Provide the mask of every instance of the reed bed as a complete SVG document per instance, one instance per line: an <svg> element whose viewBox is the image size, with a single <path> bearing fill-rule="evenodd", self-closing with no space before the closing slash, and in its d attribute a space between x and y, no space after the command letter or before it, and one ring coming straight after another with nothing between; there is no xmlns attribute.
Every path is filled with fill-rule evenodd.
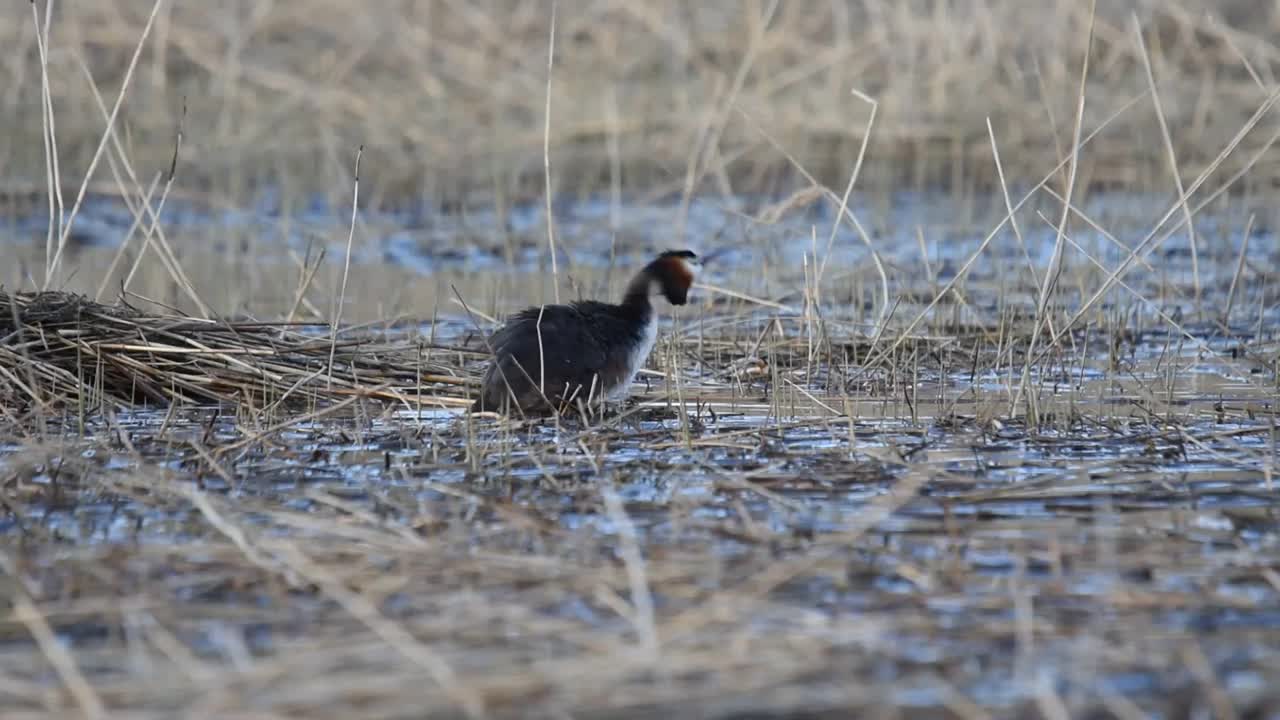
<svg viewBox="0 0 1280 720"><path fill-rule="evenodd" d="M1008 365L1004 353L981 336L1027 336L1015 326L974 328L945 337L908 339L883 365L865 363L893 341L866 339L813 359L800 316L711 316L663 342L633 405L612 418L507 420L433 411L393 397L310 388L312 412L180 404L163 409L29 416L0 466L5 541L0 557L9 614L0 625L0 693L10 716L432 717L654 716L773 717L875 713L938 717L1266 713L1279 699L1266 679L1280 664L1274 609L1280 584L1273 546L1280 534L1267 468L1275 462L1274 390L1222 398L1182 383L1197 355L1158 351L1169 339L1156 335L1108 360L1109 340L1081 341L1064 366L1116 363L1105 377L1061 393L1047 364L1037 424L1007 414L1008 398L977 394L974 380ZM481 360L452 346L432 357L454 377L473 377ZM755 360L735 363L761 328L781 330L755 345ZM279 355L247 353L237 360L276 369ZM392 332L382 345L412 347Z"/></svg>
<svg viewBox="0 0 1280 720"><path fill-rule="evenodd" d="M957 191L992 189L999 183L986 138L988 118L1001 139L1007 176L1022 177L1054 164L1068 150L1078 81L1079 41L1090 25L1089 3L1072 0L935 2L927 1L692 3L657 0L558 4L555 61L548 79L551 8L542 0L420 1L355 7L333 0L279 0L268 4L164 3L132 79L133 88L119 118L127 122L137 168L168 169L175 127L185 125L179 194L200 197L218 207L240 207L265 186L292 206L315 191L343 201L355 147L364 144L369 206L423 201L445 207L540 198L547 141L555 195L612 191L649 197L695 190L720 194L788 192L800 178L764 136L773 137L823 184L840 188L858 158L872 106L849 88L875 100L875 151L866 154L860 189L948 185ZM1144 91L1142 50L1132 41L1132 12L1144 29L1176 154L1187 173L1197 172L1267 95L1280 57L1275 4L1245 0L1132 1L1099 3L1088 95L1091 121ZM153 1L124 0L110 3L56 3L48 56L63 178L82 178L102 128L94 86L109 100L118 92ZM0 139L0 161L8 192L45 191L38 42L29 11L0 16L3 73L15 80L0 97L6 132ZM1081 186L1167 188L1167 152L1154 138L1150 113L1122 117L1081 164ZM1249 178L1259 188L1276 177L1276 165L1268 164ZM545 119L546 89L551 91L549 128ZM116 186L105 180L94 187L113 194ZM1238 158L1259 147L1250 138Z"/></svg>
<svg viewBox="0 0 1280 720"><path fill-rule="evenodd" d="M40 249L14 250L0 308L0 704L5 718L818 717L1270 717L1280 705L1280 524L1274 487L1279 447L1273 182L1276 8L1261 2L1082 4L1072 2L636 3L430 2L367 6L289 0L243 5L127 1L44 5L0 19L11 84L0 100L13 132L0 139L15 216L49 210ZM708 241L752 259L699 284L696 301L671 317L629 404L545 419L461 413L487 355L480 336L514 306L617 286L613 255L647 252L652 233L624 248L623 208L664 200L680 243L707 194L725 199L739 223ZM501 272L443 271L409 279L358 261L378 209L403 205L424 225L493 211L448 240L459 251L481 234L508 253ZM323 214L325 247L270 265L264 243L190 234L160 221L169 199L228 210L257 201L285 239L299 217ZM854 189L943 187L968 209L985 197L995 216L957 212L939 225L874 229L849 201ZM76 249L80 201L92 191L118 198L117 247ZM598 228L557 214L557 202L578 193L609 199ZM513 217L538 206L537 263L518 264ZM1157 199L1120 220L1089 202L1115 188ZM609 254L609 268L559 261L564 251ZM101 160L113 184L86 170ZM147 187L136 170L162 167Z"/></svg>
<svg viewBox="0 0 1280 720"><path fill-rule="evenodd" d="M200 320L175 314L146 314L123 303L108 306L73 293L57 292L0 293L0 374L4 379L0 392L10 402L46 409L67 406L89 408L167 406L171 403L258 407L286 403L294 406L339 401L358 396L404 401L424 402L447 406L467 402L463 396L436 393L440 388L464 391L469 379L447 368L412 360L420 348L379 344L373 339L338 339L321 323Z"/></svg>
<svg viewBox="0 0 1280 720"><path fill-rule="evenodd" d="M1140 329L1132 308L1091 315L1045 359L1034 358L1034 288L1011 284L990 302L974 280L923 327L912 320L944 292L923 282L877 324L851 325L848 311L818 307L815 272L806 287L764 298L704 293L665 333L629 405L599 416L520 420L470 416L456 410L483 364L482 319L406 326L348 327L197 318L55 292L1 295L7 443L0 455L0 592L9 611L0 621L0 697L8 717L459 717L846 716L851 713L938 717L1267 713L1279 699L1267 679L1280 665L1274 609L1280 590L1273 474L1276 458L1274 335L1229 317ZM1242 292L1240 317L1252 317L1257 287ZM1204 377L1255 377L1214 391Z"/></svg>

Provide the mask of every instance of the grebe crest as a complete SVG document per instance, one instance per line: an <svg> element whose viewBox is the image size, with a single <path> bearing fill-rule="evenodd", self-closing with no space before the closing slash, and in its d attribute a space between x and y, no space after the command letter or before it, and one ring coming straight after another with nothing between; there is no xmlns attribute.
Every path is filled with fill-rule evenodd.
<svg viewBox="0 0 1280 720"><path fill-rule="evenodd" d="M526 413L546 412L572 404L624 399L638 370L643 366L657 340L657 319L650 297L660 294L673 305L684 305L701 266L696 254L688 250L664 251L631 279L620 304L591 301L530 307L512 316L489 340L493 358L483 378L481 392L471 411L495 410L509 412L514 405Z"/></svg>

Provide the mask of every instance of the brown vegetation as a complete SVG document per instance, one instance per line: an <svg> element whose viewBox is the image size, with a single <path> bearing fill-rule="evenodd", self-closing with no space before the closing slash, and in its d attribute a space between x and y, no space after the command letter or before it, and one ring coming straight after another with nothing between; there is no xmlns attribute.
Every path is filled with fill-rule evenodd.
<svg viewBox="0 0 1280 720"><path fill-rule="evenodd" d="M1088 3L925 0L761 3L558 2L549 122L544 128L551 2L163 2L138 64L93 187L125 201L136 225L120 248L77 250L57 212L38 249L6 247L8 291L0 292L0 713L8 717L726 717L1261 716L1277 707L1280 630L1276 302L1273 200L1278 6L1261 2L1103 3L1091 36ZM269 266L255 229L166 232L142 207L180 196L234 208L265 186L279 191L281 227L316 189L348 204L357 146L365 145L356 206L424 199L459 211L542 198L550 161L551 192L665 197L778 192L725 243L756 251L766 261L708 281L669 324L626 409L531 422L459 414L486 354L476 336L513 305L608 287L612 269L568 264L518 277L505 227L483 228L508 248L509 273L453 271L405 280L407 270L351 266L372 213L311 231L346 241L346 258L311 251ZM36 32L22 11L0 16L4 177L6 206L70 208L152 3L61 1L52 17L47 67L65 201L47 202ZM891 235L908 253L867 232L841 198L852 173L860 189L938 186L996 207L994 220L956 217ZM857 231L867 263L838 268L818 227L798 258L770 256L775 222L818 202ZM1107 187L1156 194L1163 216L1103 217L1084 198ZM585 237L558 236L564 248L600 253ZM1186 231L1200 217L1217 220L1212 238ZM962 227L962 254L938 256ZM100 108L80 60L108 98ZM168 172L181 121L178 174Z"/></svg>
<svg viewBox="0 0 1280 720"><path fill-rule="evenodd" d="M871 107L851 87L879 103L861 188L942 185L962 189L993 186L995 177L985 122L992 121L1009 178L1029 178L1054 164L1069 149L1082 43L1089 24L1089 3L1076 0L720 3L611 0L558 3L550 131L556 193L605 191L615 183L632 194L679 193L691 176L698 190L737 192L788 191L794 170L763 136L769 134L827 186L842 187L861 145ZM355 5L341 0L281 0L269 3L164 3L141 59L121 119L139 168L165 169L184 101L188 106L181 187L238 202L263 184L281 187L289 197L308 190L343 195L355 147L364 144L369 201L424 198L445 203L482 197L489 204L540 193L551 3L538 0L430 1ZM1144 28L1179 162L1194 176L1271 92L1280 63L1280 20L1274 3L1249 0L1155 2L1100 2L1087 96L1089 128L1147 89L1129 15L1135 10ZM81 60L109 100L118 89L152 2L58 2L51 30L49 68L64 177L79 178L103 126ZM0 162L7 183L43 188L39 63L31 14L13 10L0 17L0 43L8 89L0 97ZM1117 120L1079 171L1086 184L1167 189L1168 165L1148 102ZM1269 163L1248 182L1269 183L1280 175ZM1246 158L1263 140L1251 137L1236 158Z"/></svg>

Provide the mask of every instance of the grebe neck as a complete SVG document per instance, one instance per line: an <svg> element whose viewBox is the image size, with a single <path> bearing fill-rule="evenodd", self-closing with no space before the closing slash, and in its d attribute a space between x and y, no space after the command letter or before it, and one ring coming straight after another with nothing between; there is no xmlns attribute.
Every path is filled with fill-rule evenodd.
<svg viewBox="0 0 1280 720"><path fill-rule="evenodd" d="M638 273L628 284L623 297L622 306L646 316L653 311L650 298L655 280L647 269Z"/></svg>

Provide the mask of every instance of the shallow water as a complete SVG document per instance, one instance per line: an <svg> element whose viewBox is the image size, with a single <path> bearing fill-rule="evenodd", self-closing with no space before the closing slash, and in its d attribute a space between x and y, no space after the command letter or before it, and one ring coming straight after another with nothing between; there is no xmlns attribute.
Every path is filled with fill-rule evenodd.
<svg viewBox="0 0 1280 720"><path fill-rule="evenodd" d="M1280 642L1280 503L1274 487L1277 455L1274 292L1251 270L1237 289L1229 323L1195 310L1190 260L1173 239L1127 280L1151 307L1118 289L1108 296L1110 314L1126 313L1126 337L1082 330L1063 340L1071 349L1030 368L1023 392L1023 359L1000 351L1001 314L1034 303L1034 284L1016 279L1026 262L1015 237L1005 232L959 286L965 331L937 338L870 369L806 349L803 254L829 259L825 327L863 360L876 331L863 305L879 288L865 278L851 303L850 275L874 276L862 239L842 229L826 254L830 212L794 212L773 226L747 224L740 214L762 201L741 198L731 207L699 200L690 209L686 231L718 254L705 280L792 308L703 305L680 316L683 409L666 395L667 362L659 349L625 416L518 423L466 417L454 410L369 404L253 439L282 418L231 407L117 412L113 420L67 413L0 447L0 546L22 558L45 606L64 609L96 591L153 603L180 641L211 668L252 664L324 640L334 662L362 663L334 648L368 631L329 600L292 583L307 566L281 560L294 542L377 601L378 610L435 639L461 672L570 658L585 664L573 673L547 676L546 685L569 695L611 682L626 683L638 708L672 693L717 698L727 713L742 708L738 695L770 709L798 691L813 708L842 703L841 681L856 681L902 708L954 708L956 695L1003 713L1023 714L1052 696L1081 714L1122 694L1157 718L1200 699L1209 683L1241 708L1266 706ZM446 271L493 279L539 271L541 207L527 206L508 215L370 214L355 263L393 266L428 279ZM993 202L956 204L905 194L860 207L890 276L899 330L931 299L981 242ZM566 267L621 268L665 243L673 205L615 209L595 201L556 205ZM646 562L654 616L671 662L707 651L728 665L686 659L667 684L609 676L604 667L634 630L635 589L622 571L630 532ZM178 204L166 227L187 241L223 227L272 229L283 242L254 246L254 261L267 266L323 234L333 258L346 240L322 205L297 215L287 233L270 206L248 216L202 212ZM1201 217L1203 301L1222 306L1238 263L1235 216ZM57 625L63 642L86 653L113 646L123 621L108 612ZM1160 208L1152 199L1106 196L1087 205L1090 213L1136 229ZM472 326L455 310L426 327L400 323L386 333L423 332L443 343L465 343ZM97 242L110 249L128 218L96 204L85 211ZM1028 224L1021 229L1032 263L1042 272L1052 256L1054 230ZM1258 225L1245 260L1269 268L1280 252L1271 231ZM1085 275L1076 256L1062 300L1070 308L1104 277ZM1073 227L1074 238L1111 267L1122 258L1101 236ZM765 372L728 380L753 343ZM150 580L116 588L97 566ZM435 617L455 617L458 636L431 627ZM28 680L17 653L0 670ZM714 693L727 676L746 684L737 692ZM621 501L620 516L601 495L610 487ZM1174 330L1154 310L1186 318ZM1027 398L1034 396L1039 422L1028 421ZM772 326L785 337L761 341Z"/></svg>
<svg viewBox="0 0 1280 720"><path fill-rule="evenodd" d="M802 310L805 278L820 267L826 320L874 324L864 307L880 300L880 278L870 251L879 255L891 297L906 312L956 277L990 233L1000 228L961 282L965 319L981 323L998 322L1000 307L1014 301L1034 301L1043 271L1053 260L1060 206L1042 192L1016 212L1014 225L1004 223L1004 202L1000 197L905 191L851 199L850 208L866 235L844 222L832 232L836 211L823 202L795 208L775 219L778 197L694 198L681 222L679 198L648 202L587 198L562 200L553 205L558 263L567 292L607 295L656 250L686 245L711 258L702 282L778 302L795 312ZM353 281L368 276L352 309L384 305L390 289L417 302L432 301L446 318L468 322L460 308L448 299L454 286L466 291L476 280L544 283L550 264L543 203L527 201L498 212L489 207L438 209L413 204L404 209L363 209L351 249ZM1132 292L1118 286L1107 296L1108 304L1133 315L1135 330L1172 332L1156 311L1172 316L1209 343L1219 335L1194 301L1194 284L1201 285L1200 307L1222 310L1240 264L1244 229L1252 226L1242 277L1232 298L1232 332L1239 340L1280 318L1257 275L1280 260L1280 246L1272 229L1280 220L1268 203L1230 198L1195 216L1199 251L1193 259L1185 229L1173 229L1181 216L1163 225L1148 253L1124 277ZM249 209L211 209L192 200L171 199L162 213L166 235L200 291L219 299L234 285L232 313L259 312L253 298L277 300L281 271L294 275L300 258L327 257L327 268L340 269L346 256L349 209L331 206L321 198L284 204L267 193ZM1081 289L1097 285L1105 275L1094 263L1114 269L1168 211L1167 197L1097 192L1079 203L1088 222L1076 216L1064 240L1064 272L1056 300L1072 309L1085 299ZM71 287L97 288L99 277L126 239L133 217L113 197L91 196L78 216L71 249L73 269L65 274ZM47 217L38 207L0 222L0 241L30 255L30 265L40 265ZM421 305L404 310L424 318L434 313ZM141 241L136 232L126 256L132 257ZM21 275L4 280L21 286ZM709 289L708 299L725 299Z"/></svg>

